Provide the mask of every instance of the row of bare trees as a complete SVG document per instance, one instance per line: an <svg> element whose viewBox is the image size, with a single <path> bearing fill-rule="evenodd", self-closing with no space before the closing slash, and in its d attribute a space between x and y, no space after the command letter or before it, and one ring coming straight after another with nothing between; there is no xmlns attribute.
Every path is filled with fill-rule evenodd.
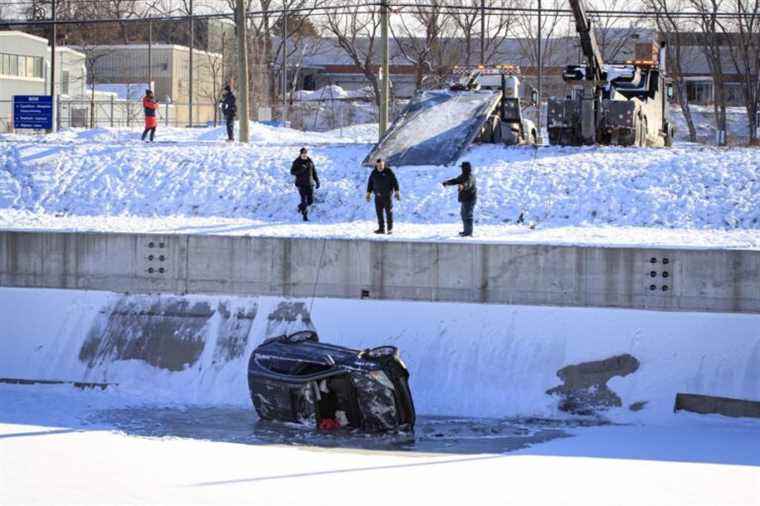
<svg viewBox="0 0 760 506"><path fill-rule="evenodd" d="M689 131L689 137L693 142L697 138L695 126L686 91L686 68L696 58L705 62L711 78L713 87L713 104L718 144L724 145L728 143L727 107L729 102L728 84L738 87L746 112L750 144L757 144L758 114L758 101L760 97L760 0L645 0L648 6L656 12L656 23L659 31L669 45L669 70L673 80L676 98L682 109ZM695 16L687 18L677 14L686 11L694 12ZM726 16L729 12L737 15Z"/></svg>
<svg viewBox="0 0 760 506"><path fill-rule="evenodd" d="M536 6L519 0L407 0L402 10L393 10L391 27L393 54L391 65L403 65L412 75L416 89L439 86L450 74L452 66L509 62L515 52L534 69L540 64L553 67L567 64L567 36L573 37L574 26L557 12L567 7L566 0L542 0L546 11L541 19L540 42L536 15L511 12L510 8ZM642 27L655 27L668 46L668 70L673 80L676 100L681 106L691 139L696 139L696 128L685 85L695 58L701 58L712 81L716 130L722 133L719 142L726 143L728 88L738 89L746 110L750 141L757 142L758 101L760 96L760 0L641 0L644 8L655 13L654 18L646 20L606 15L594 20L604 59L612 62L628 41L627 33ZM380 48L380 13L375 2L360 0L249 0L247 23L250 82L253 110L258 106L271 106L282 101L306 60L323 53L359 70L379 103L380 95L378 68ZM190 0L58 0L59 19L125 18L190 15ZM65 29L63 43L85 48L105 43L130 43L144 36L144 28L130 22ZM233 40L228 40L229 53L221 60L202 62L213 76L211 86L200 86L197 92L215 102L223 83L237 80ZM235 0L196 0L195 11L227 13L235 9ZM629 0L589 0L589 7L613 12L631 8ZM39 20L49 17L49 0L30 0L26 17ZM175 30L187 30L187 24L177 23ZM505 41L514 38L505 54ZM87 64L94 70L94 55ZM738 12L738 16L725 16L729 12Z"/></svg>

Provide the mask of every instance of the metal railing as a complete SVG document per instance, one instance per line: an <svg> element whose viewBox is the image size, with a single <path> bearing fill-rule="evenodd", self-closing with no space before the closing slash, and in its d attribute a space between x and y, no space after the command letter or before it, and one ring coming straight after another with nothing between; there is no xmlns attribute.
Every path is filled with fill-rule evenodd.
<svg viewBox="0 0 760 506"><path fill-rule="evenodd" d="M144 110L140 101L117 99L89 99L85 97L77 98L59 98L56 103L55 123L58 129L73 128L97 128L101 127L120 128L141 127L144 123ZM160 103L157 112L158 126L187 127L202 127L222 124L223 120L215 103L207 102L194 102L192 122L190 119L188 103ZM13 100L0 100L0 132L13 132Z"/></svg>

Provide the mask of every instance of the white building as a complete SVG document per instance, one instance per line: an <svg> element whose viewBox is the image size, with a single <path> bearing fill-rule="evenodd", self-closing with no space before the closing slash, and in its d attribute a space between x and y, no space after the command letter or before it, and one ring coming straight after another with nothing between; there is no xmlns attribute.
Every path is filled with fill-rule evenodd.
<svg viewBox="0 0 760 506"><path fill-rule="evenodd" d="M0 131L10 131L12 115L12 96L17 95L44 95L48 89L49 59L49 52L48 43L46 39L16 31L1 31L0 36Z"/></svg>
<svg viewBox="0 0 760 506"><path fill-rule="evenodd" d="M13 95L50 95L50 81L51 53L47 39L18 31L0 31L0 131L12 130ZM61 116L55 120L59 126L85 126L89 113L87 82L86 57L83 53L67 47L57 47L56 52L56 97L60 102L55 109Z"/></svg>

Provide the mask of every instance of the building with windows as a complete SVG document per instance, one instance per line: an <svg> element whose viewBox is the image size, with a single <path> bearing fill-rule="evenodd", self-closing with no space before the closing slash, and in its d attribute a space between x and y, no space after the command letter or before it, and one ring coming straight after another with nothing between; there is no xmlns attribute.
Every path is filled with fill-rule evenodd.
<svg viewBox="0 0 760 506"><path fill-rule="evenodd" d="M11 31L0 32L0 131L9 131L12 126L12 100L14 95L44 95L48 89L49 57L49 49L46 39L20 32Z"/></svg>
<svg viewBox="0 0 760 506"><path fill-rule="evenodd" d="M0 31L0 131L9 131L12 127L13 95L50 95L50 50L47 39L19 31ZM56 96L62 100L75 99L84 96L87 79L85 55L71 48L59 47L56 51Z"/></svg>
<svg viewBox="0 0 760 506"><path fill-rule="evenodd" d="M175 120L178 125L190 124L189 112L190 92L190 52L188 47L168 44L130 44L128 45L100 45L89 48L81 47L77 49L86 55L90 80L98 84L154 83L154 93L159 102L173 104L176 113ZM195 49L193 53L193 125L201 125L214 120L218 111L216 106L223 88L224 62L221 54Z"/></svg>

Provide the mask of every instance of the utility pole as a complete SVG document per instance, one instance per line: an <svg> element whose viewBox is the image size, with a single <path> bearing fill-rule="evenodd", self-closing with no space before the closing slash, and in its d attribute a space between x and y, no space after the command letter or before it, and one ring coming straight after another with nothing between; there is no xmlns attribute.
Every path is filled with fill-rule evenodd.
<svg viewBox="0 0 760 506"><path fill-rule="evenodd" d="M57 25L56 21L57 17L57 4L56 0L51 0L51 39L50 43L51 49L50 82L51 108L52 122L50 132L55 132L57 122L56 113L57 109L56 90L56 60L57 38Z"/></svg>
<svg viewBox="0 0 760 506"><path fill-rule="evenodd" d="M542 86L543 68L542 45L542 0L538 0L538 28L537 32L538 36L538 42L537 46L538 52L538 90L537 97L538 95L537 106L537 136L536 143L541 145L542 141Z"/></svg>
<svg viewBox="0 0 760 506"><path fill-rule="evenodd" d="M287 45L288 41L288 6L287 1L283 3L282 34L282 45L283 51L282 56L281 83L282 105L282 113L281 115L283 123L287 122L288 116L287 104L288 82L288 49Z"/></svg>
<svg viewBox="0 0 760 506"><path fill-rule="evenodd" d="M248 104L249 96L249 83L248 62L247 39L246 14L246 0L236 0L237 7L236 12L237 36L237 46L239 70L238 84L237 88L240 105L238 109L239 113L239 141L243 143L248 143L250 139L249 134L249 108Z"/></svg>
<svg viewBox="0 0 760 506"><path fill-rule="evenodd" d="M379 137L382 138L387 131L389 119L390 81L389 44L389 11L388 0L382 0L381 5L381 90L379 114Z"/></svg>
<svg viewBox="0 0 760 506"><path fill-rule="evenodd" d="M480 23L481 27L480 40L480 64L485 66L485 33L486 29L485 10L485 0L481 0L481 18Z"/></svg>
<svg viewBox="0 0 760 506"><path fill-rule="evenodd" d="M193 0L189 0L189 30L190 34L189 47L189 100L188 107L190 127L192 128L193 124L193 58L194 36Z"/></svg>
<svg viewBox="0 0 760 506"><path fill-rule="evenodd" d="M152 81L152 41L153 37L152 30L152 22L148 21L148 38L147 61L147 77L148 87L152 89L153 88Z"/></svg>

